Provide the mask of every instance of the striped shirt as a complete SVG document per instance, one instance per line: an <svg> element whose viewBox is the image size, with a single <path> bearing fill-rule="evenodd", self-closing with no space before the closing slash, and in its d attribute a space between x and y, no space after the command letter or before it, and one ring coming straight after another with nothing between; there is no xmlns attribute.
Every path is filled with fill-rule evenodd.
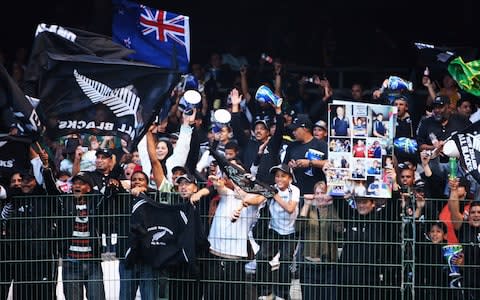
<svg viewBox="0 0 480 300"><path fill-rule="evenodd" d="M86 200L82 199L78 199L76 205L76 210L77 214L74 221L74 225L73 229L72 236L68 250L68 257L74 259L84 259L93 257L92 250L90 243L90 236L88 214L88 209L87 205Z"/></svg>

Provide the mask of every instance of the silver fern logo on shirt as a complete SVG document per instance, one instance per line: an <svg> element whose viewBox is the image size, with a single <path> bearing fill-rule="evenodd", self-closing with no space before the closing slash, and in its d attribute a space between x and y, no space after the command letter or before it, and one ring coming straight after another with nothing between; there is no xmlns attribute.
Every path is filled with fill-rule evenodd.
<svg viewBox="0 0 480 300"><path fill-rule="evenodd" d="M102 83L89 78L81 74L74 68L73 74L79 86L83 92L90 100L93 104L102 103L106 106L119 118L131 115L134 119L134 127L123 124L118 130L126 133L130 135L133 140L134 136L134 129L138 126L137 111L139 107L140 99L133 91L133 85L129 85L125 87L117 88L112 88Z"/></svg>

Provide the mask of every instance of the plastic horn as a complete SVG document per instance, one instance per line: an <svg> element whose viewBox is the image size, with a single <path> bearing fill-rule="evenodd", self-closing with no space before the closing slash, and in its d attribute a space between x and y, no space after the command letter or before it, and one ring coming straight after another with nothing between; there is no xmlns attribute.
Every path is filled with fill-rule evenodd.
<svg viewBox="0 0 480 300"><path fill-rule="evenodd" d="M214 132L219 132L222 126L229 123L231 120L231 115L229 111L225 109L217 109L214 113L214 119L215 123L213 129L214 127Z"/></svg>
<svg viewBox="0 0 480 300"><path fill-rule="evenodd" d="M388 88L391 90L404 90L413 91L413 83L397 76L390 76L388 79Z"/></svg>
<svg viewBox="0 0 480 300"><path fill-rule="evenodd" d="M187 90L182 97L179 102L179 109L180 111L186 113L184 114L191 115L193 111L193 110L196 106L201 100L201 95L198 91L194 90Z"/></svg>
<svg viewBox="0 0 480 300"><path fill-rule="evenodd" d="M255 99L260 102L267 103L273 103L276 107L280 107L282 103L283 99L279 97L273 93L271 89L264 85L263 85L258 88L258 89L255 95Z"/></svg>

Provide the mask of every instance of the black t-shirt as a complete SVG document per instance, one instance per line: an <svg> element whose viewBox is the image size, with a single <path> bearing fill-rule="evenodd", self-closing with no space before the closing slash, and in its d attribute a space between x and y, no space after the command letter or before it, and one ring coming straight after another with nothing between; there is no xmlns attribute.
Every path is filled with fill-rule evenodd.
<svg viewBox="0 0 480 300"><path fill-rule="evenodd" d="M480 288L480 268L477 266L480 265L480 227L472 227L467 223L463 223L459 230L456 231L459 240L463 247L464 257L464 266L465 266L461 272L464 278L465 287L476 288Z"/></svg>
<svg viewBox="0 0 480 300"><path fill-rule="evenodd" d="M327 143L323 141L314 138L309 142L304 144L300 142L296 141L288 146L284 160L287 164L290 160L305 159L306 155L309 149L317 150L323 153L322 160L328 158L328 154ZM298 168L294 169L294 173L296 181L295 185L300 188L301 195L307 193L313 193L313 185L320 180L325 180L325 176L322 170L318 168L313 168L312 176L307 175L306 172L309 171L309 167L305 168Z"/></svg>

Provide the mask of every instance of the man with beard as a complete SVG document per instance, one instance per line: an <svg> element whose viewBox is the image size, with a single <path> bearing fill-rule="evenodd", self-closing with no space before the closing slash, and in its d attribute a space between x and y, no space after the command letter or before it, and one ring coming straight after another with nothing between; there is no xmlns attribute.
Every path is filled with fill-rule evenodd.
<svg viewBox="0 0 480 300"><path fill-rule="evenodd" d="M432 104L433 108L433 112L432 116L423 120L419 125L417 131L417 141L420 151L425 150L433 150L437 148L441 151L445 140L454 132L462 130L463 129L471 124L471 122L463 116L458 114L452 114L449 109L450 99L446 96L439 95L434 99ZM440 163L448 163L448 156L440 156Z"/></svg>

